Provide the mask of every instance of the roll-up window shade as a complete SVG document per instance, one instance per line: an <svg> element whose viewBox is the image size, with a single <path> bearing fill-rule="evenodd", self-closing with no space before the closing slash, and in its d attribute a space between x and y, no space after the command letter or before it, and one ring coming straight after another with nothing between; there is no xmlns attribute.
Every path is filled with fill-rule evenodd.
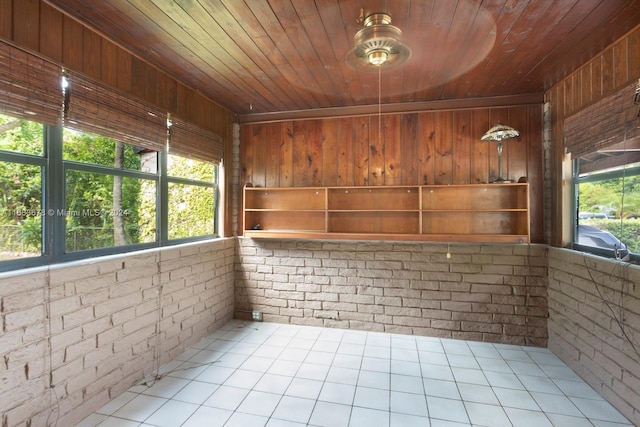
<svg viewBox="0 0 640 427"><path fill-rule="evenodd" d="M52 125L57 125L62 116L62 103L63 99L61 81L62 71L60 66L14 47L0 41L0 112L15 117Z"/></svg>
<svg viewBox="0 0 640 427"><path fill-rule="evenodd" d="M566 118L564 125L565 148L571 153L573 158L578 158L597 151L612 145L640 137L640 126L639 105L634 103L637 84L633 83L574 114Z"/></svg>
<svg viewBox="0 0 640 427"><path fill-rule="evenodd" d="M160 151L165 148L167 140L167 114L162 110L144 103L74 72L69 72L64 123L65 127L81 131L93 133L118 140L122 142L156 151Z"/></svg>
<svg viewBox="0 0 640 427"><path fill-rule="evenodd" d="M218 162L223 158L223 138L216 134L210 131L197 126L178 118L172 116L171 121L170 132L169 153L185 157L195 158L199 160Z"/></svg>

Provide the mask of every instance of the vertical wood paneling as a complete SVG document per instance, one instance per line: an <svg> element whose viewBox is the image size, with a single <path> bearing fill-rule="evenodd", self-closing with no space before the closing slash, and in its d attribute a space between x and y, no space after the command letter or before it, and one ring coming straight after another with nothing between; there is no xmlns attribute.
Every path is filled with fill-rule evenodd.
<svg viewBox="0 0 640 427"><path fill-rule="evenodd" d="M113 87L117 87L118 83L118 68L117 64L118 52L118 47L114 44L107 40L102 39L101 47L102 57L104 60L101 61L101 79L107 84Z"/></svg>
<svg viewBox="0 0 640 427"><path fill-rule="evenodd" d="M527 149L531 142L532 134L523 130L528 129L528 119L527 108L510 108L508 114L508 121L506 124L522 132L519 138L509 139L504 142L506 155L503 158L503 172L505 179L510 179L517 182L519 178L528 176L527 169ZM534 134L539 137L539 131Z"/></svg>
<svg viewBox="0 0 640 427"><path fill-rule="evenodd" d="M472 124L471 137L470 160L470 183L485 183L489 181L489 156L492 151L492 145L479 139L491 126L489 119L489 110L485 109L472 110Z"/></svg>
<svg viewBox="0 0 640 427"><path fill-rule="evenodd" d="M323 185L328 186L336 186L338 182L338 142L340 125L340 121L324 119L319 121L321 125L322 139L324 145L322 148L322 159L323 181Z"/></svg>
<svg viewBox="0 0 640 427"><path fill-rule="evenodd" d="M83 37L84 29L81 24L74 20L65 16L63 20L62 36L63 52L63 62L65 66L78 71L82 71L83 63Z"/></svg>
<svg viewBox="0 0 640 427"><path fill-rule="evenodd" d="M252 153L253 157L252 168L253 173L252 182L255 187L265 187L267 182L266 176L268 155L267 157L267 143L266 139L267 133L267 128L263 126L255 126L253 129L253 139L259 142L253 146Z"/></svg>
<svg viewBox="0 0 640 427"><path fill-rule="evenodd" d="M355 161L356 167L354 176L356 186L369 185L369 135L370 121L368 117L356 117L355 136Z"/></svg>
<svg viewBox="0 0 640 427"><path fill-rule="evenodd" d="M543 115L540 108L531 107L527 109L527 123L526 127L527 131L526 157L527 165L526 174L529 183L530 199L530 206L539 208L532 212L540 214L530 216L530 230L531 240L535 242L543 242L545 238L544 233L544 215L542 215L542 208L544 201L544 193L545 189L544 176L544 172L540 166L544 164L544 158L543 147L541 143L543 135Z"/></svg>
<svg viewBox="0 0 640 427"><path fill-rule="evenodd" d="M9 40L13 39L13 19L14 15L13 10L13 0L0 0L0 9L3 13L0 13L0 37Z"/></svg>
<svg viewBox="0 0 640 427"><path fill-rule="evenodd" d="M31 50L38 51L39 47L40 19L40 0L20 0L13 9L14 23L19 23L19 25L13 25L13 38L16 43ZM1 13L6 13L4 8ZM11 11L10 7L7 11Z"/></svg>
<svg viewBox="0 0 640 427"><path fill-rule="evenodd" d="M602 57L602 96L611 93L615 88L614 73L614 69L613 46L603 52Z"/></svg>
<svg viewBox="0 0 640 427"><path fill-rule="evenodd" d="M628 41L628 59L629 75L630 79L640 78L640 26L637 30L630 34Z"/></svg>
<svg viewBox="0 0 640 427"><path fill-rule="evenodd" d="M446 111L442 112L436 112L435 116L434 135L435 140L434 179L434 184L448 184L452 182L453 170L453 115L452 111Z"/></svg>
<svg viewBox="0 0 640 427"><path fill-rule="evenodd" d="M399 185L402 181L402 169L401 130L401 115L388 115L383 117L384 141L384 159L385 163L384 172L384 185Z"/></svg>
<svg viewBox="0 0 640 427"><path fill-rule="evenodd" d="M384 117L372 116L370 120L371 125L369 129L369 175L368 179L369 185L384 185L385 181L385 154L384 137L385 133L383 128L384 126Z"/></svg>
<svg viewBox="0 0 640 427"><path fill-rule="evenodd" d="M419 113L418 124L418 136L419 158L419 168L420 184L426 185L435 183L435 131L434 129L435 113L431 112Z"/></svg>
<svg viewBox="0 0 640 427"><path fill-rule="evenodd" d="M566 78L547 91L545 96L552 106L552 139L554 143L552 147L551 172L551 202L554 207L551 214L551 245L563 246L571 242L572 226L569 222L567 213L571 204L570 193L564 184L565 172L563 162L565 158L564 145L564 122L565 118L598 101L640 77L640 25L603 51ZM541 226L532 215L531 233L533 239ZM531 146L528 157L532 163L536 158ZM543 197L534 193L531 198L533 203ZM583 82L578 86L574 84L579 75ZM529 126L535 126L532 119ZM582 102L574 102L578 98ZM532 185L532 192L536 191Z"/></svg>
<svg viewBox="0 0 640 427"><path fill-rule="evenodd" d="M471 111L467 110L465 111L453 111L453 154L452 158L453 162L453 171L452 184L464 184L470 182L471 162Z"/></svg>
<svg viewBox="0 0 640 427"><path fill-rule="evenodd" d="M42 2L40 10L41 15L40 22L41 27L39 37L40 52L54 61L58 63L62 61L62 39L60 36L60 30L62 27L63 17L62 13L47 4L43 3ZM1 10L6 10L1 6L0 6Z"/></svg>
<svg viewBox="0 0 640 427"><path fill-rule="evenodd" d="M242 186L248 184L253 184L253 159L254 161L253 151L256 144L256 139L254 135L254 125L248 125L243 128L243 131L240 136L241 143L240 146L241 181Z"/></svg>
<svg viewBox="0 0 640 427"><path fill-rule="evenodd" d="M293 122L287 121L282 123L281 128L281 144L279 152L280 152L280 171L279 178L281 187L289 187L293 186Z"/></svg>
<svg viewBox="0 0 640 427"><path fill-rule="evenodd" d="M494 181L498 176L498 161L497 142L488 142L489 148L489 181ZM508 109L504 108L499 109L492 109L490 112L490 127L495 125L499 121L505 124L509 124ZM509 147L508 143L503 143L503 167L502 172L504 177L506 178L508 170L508 159Z"/></svg>
<svg viewBox="0 0 640 427"><path fill-rule="evenodd" d="M407 114L402 115L401 147L401 156L402 160L401 169L401 184L414 184L419 182L418 175L419 156L417 135L418 129L418 113Z"/></svg>
<svg viewBox="0 0 640 427"><path fill-rule="evenodd" d="M307 172L309 167L309 163L307 152L307 121L295 121L293 124L293 186L297 187L310 186L310 183L307 178Z"/></svg>
<svg viewBox="0 0 640 427"><path fill-rule="evenodd" d="M85 75L96 80L101 80L102 44L101 42L102 38L94 32L89 31L86 27L83 31L82 40L82 48L83 52L82 59L82 70Z"/></svg>
<svg viewBox="0 0 640 427"><path fill-rule="evenodd" d="M627 58L629 57L629 53L627 49L627 39L624 39L613 46L613 65L614 69L613 71L614 87L619 87L625 84L629 79L628 73ZM635 52L636 55L640 55L640 52Z"/></svg>
<svg viewBox="0 0 640 427"><path fill-rule="evenodd" d="M147 94L146 87L147 82L146 79L146 64L137 58L133 57L132 62L131 72L133 80L138 83L131 87L131 93L138 98L144 99L146 92ZM193 95L188 91L183 89L182 93L183 97L181 100L177 113L182 116L190 115L193 112L189 110L193 108L190 97Z"/></svg>
<svg viewBox="0 0 640 427"><path fill-rule="evenodd" d="M522 135L520 141L508 141L504 143L503 176L515 180L525 175L536 189L532 194L538 201L532 205L532 217L538 218L536 242L543 240L542 205L543 179L542 164L542 106L522 107L442 111L387 115L383 116L379 136L377 115L341 118L327 118L278 123L250 124L241 126L243 166L243 182L253 181L254 185L284 187L326 186L401 185L486 183L497 176L497 143L480 142L481 135L499 120L518 129Z"/></svg>
<svg viewBox="0 0 640 427"><path fill-rule="evenodd" d="M117 88L127 93L131 93L132 81L132 56L119 47L117 56L118 66L118 84ZM174 112L178 110L178 89L181 85L176 82L176 98Z"/></svg>
<svg viewBox="0 0 640 427"><path fill-rule="evenodd" d="M355 140L354 136L356 127L354 118L343 118L339 120L340 126L338 148L338 167L337 169L338 177L337 186L350 186L355 185Z"/></svg>
<svg viewBox="0 0 640 427"><path fill-rule="evenodd" d="M264 147L265 145L265 187L281 187L280 179L281 155L282 128L280 123L275 123L267 126L266 125Z"/></svg>
<svg viewBox="0 0 640 427"><path fill-rule="evenodd" d="M307 139L309 166L309 174L308 178L311 186L321 186L324 184L323 155L324 155L323 148L324 143L322 129L322 123L318 119L308 123L307 129L308 133Z"/></svg>

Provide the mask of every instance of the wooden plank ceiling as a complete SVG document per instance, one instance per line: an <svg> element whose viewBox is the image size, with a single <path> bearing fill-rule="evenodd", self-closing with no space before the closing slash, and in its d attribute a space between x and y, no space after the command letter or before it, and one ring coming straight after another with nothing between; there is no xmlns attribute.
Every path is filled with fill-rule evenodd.
<svg viewBox="0 0 640 427"><path fill-rule="evenodd" d="M347 109L360 106L535 94L540 94L627 32L640 22L640 0L392 0L109 0L45 0L50 4L98 31L121 46L201 92L248 121L252 115L332 108ZM375 12L388 12L393 24L402 30L403 40L412 50L411 60L399 68L377 72L350 65L354 34L362 28L362 17Z"/></svg>

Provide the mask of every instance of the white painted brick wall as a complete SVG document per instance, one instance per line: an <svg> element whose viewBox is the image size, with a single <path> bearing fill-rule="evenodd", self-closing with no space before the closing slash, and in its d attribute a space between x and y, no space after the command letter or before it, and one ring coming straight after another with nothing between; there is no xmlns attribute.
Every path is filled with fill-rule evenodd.
<svg viewBox="0 0 640 427"><path fill-rule="evenodd" d="M638 266L618 262L559 248L549 248L549 255L549 348L636 425L640 425L640 322L640 270Z"/></svg>
<svg viewBox="0 0 640 427"><path fill-rule="evenodd" d="M2 427L51 425L71 426L121 393L155 368L168 361L229 320L233 316L234 239L215 240L93 260L87 263L76 263L4 274L0 275L0 421ZM160 351L156 351L156 331L159 326Z"/></svg>
<svg viewBox="0 0 640 427"><path fill-rule="evenodd" d="M447 245L430 243L258 240L239 238L236 257L236 317L249 319L251 310L261 310L267 321L384 331L520 344L546 345L547 334L546 327L547 310L546 301L546 245L501 245L455 244L450 245L452 257L446 258Z"/></svg>

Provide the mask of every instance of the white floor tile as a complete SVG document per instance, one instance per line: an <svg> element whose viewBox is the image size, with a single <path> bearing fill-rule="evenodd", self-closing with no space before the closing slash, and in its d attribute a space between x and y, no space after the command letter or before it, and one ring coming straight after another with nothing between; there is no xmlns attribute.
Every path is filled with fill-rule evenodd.
<svg viewBox="0 0 640 427"><path fill-rule="evenodd" d="M532 395L528 391L503 388L494 388L494 392L502 406L504 407L536 411L540 411L539 407Z"/></svg>
<svg viewBox="0 0 640 427"><path fill-rule="evenodd" d="M353 402L356 386L344 384L333 383L325 382L319 395L318 400L323 401L342 404L351 405Z"/></svg>
<svg viewBox="0 0 640 427"><path fill-rule="evenodd" d="M610 404L601 398L597 399L588 399L573 397L568 399L587 417L594 420L604 420L621 423L627 422L627 420Z"/></svg>
<svg viewBox="0 0 640 427"><path fill-rule="evenodd" d="M267 373L262 377L254 387L254 390L266 392L279 394L283 394L287 389L292 381L293 377L281 375L276 375Z"/></svg>
<svg viewBox="0 0 640 427"><path fill-rule="evenodd" d="M451 367L454 377L457 382L474 384L483 385L489 385L488 381L481 370L477 369L456 367Z"/></svg>
<svg viewBox="0 0 640 427"><path fill-rule="evenodd" d="M310 425L324 427L348 427L351 413L351 406L327 402L317 402L313 410L309 423Z"/></svg>
<svg viewBox="0 0 640 427"><path fill-rule="evenodd" d="M306 399L289 396L283 396L280 401L273 414L272 417L278 419L303 423L307 423L315 406L316 401L311 399Z"/></svg>
<svg viewBox="0 0 640 427"><path fill-rule="evenodd" d="M448 366L449 362L445 353L443 352L439 352L419 351L419 357L420 363L424 364L437 365L444 365Z"/></svg>
<svg viewBox="0 0 640 427"><path fill-rule="evenodd" d="M429 378L424 378L423 381L426 396L438 397L450 399L459 400L461 399L458 387L456 382Z"/></svg>
<svg viewBox="0 0 640 427"><path fill-rule="evenodd" d="M390 390L390 374L385 372L368 371L362 370L358 376L357 385L363 387L378 388L386 390Z"/></svg>
<svg viewBox="0 0 640 427"><path fill-rule="evenodd" d="M506 388L518 390L524 390L525 388L516 375L512 373L482 370L488 382L491 386L496 387Z"/></svg>
<svg viewBox="0 0 640 427"><path fill-rule="evenodd" d="M421 376L412 376L395 374L391 374L390 378L391 382L391 390L424 395L424 385Z"/></svg>
<svg viewBox="0 0 640 427"><path fill-rule="evenodd" d="M224 385L232 387L243 388L248 389L252 389L261 378L263 375L263 373L259 372L238 369L225 380Z"/></svg>
<svg viewBox="0 0 640 427"><path fill-rule="evenodd" d="M186 386L173 396L173 399L179 401L196 404L201 404L207 400L215 391L220 386L217 384L208 383L197 381L192 381L186 385Z"/></svg>
<svg viewBox="0 0 640 427"><path fill-rule="evenodd" d="M493 405L501 405L490 386L481 385L465 383L459 383L458 388L463 401Z"/></svg>
<svg viewBox="0 0 640 427"><path fill-rule="evenodd" d="M225 386L221 386L202 404L204 405L232 411L235 411L250 391L246 389Z"/></svg>
<svg viewBox="0 0 640 427"><path fill-rule="evenodd" d="M375 426L412 427L510 426L521 427L632 427L625 418L547 349L359 331L352 331L267 323L254 323L233 320L158 370L162 379L155 381L152 376L111 401L80 423L79 427L156 427L160 426L201 427L293 427L314 426L318 427Z"/></svg>
<svg viewBox="0 0 640 427"><path fill-rule="evenodd" d="M428 417L421 417L413 415L399 413L395 412L390 412L390 427L430 427L430 422Z"/></svg>
<svg viewBox="0 0 640 427"><path fill-rule="evenodd" d="M238 412L234 412L224 425L226 427L265 427L270 418L266 417L255 415Z"/></svg>
<svg viewBox="0 0 640 427"><path fill-rule="evenodd" d="M349 427L388 427L390 422L390 413L387 411L382 411L373 409L357 407L353 407L350 420Z"/></svg>
<svg viewBox="0 0 640 427"><path fill-rule="evenodd" d="M145 421L145 423L160 427L173 427L182 425L199 407L199 405L173 400L169 400L148 418Z"/></svg>
<svg viewBox="0 0 640 427"><path fill-rule="evenodd" d="M138 394L126 391L115 398L101 408L95 412L99 414L110 415L119 409L134 398L138 396Z"/></svg>
<svg viewBox="0 0 640 427"><path fill-rule="evenodd" d="M553 425L546 415L538 410L534 410L511 408L508 407L504 409L511 422L514 427L554 427Z"/></svg>
<svg viewBox="0 0 640 427"><path fill-rule="evenodd" d="M297 377L316 380L324 381L328 373L329 369L329 365L320 365L308 363L305 363L301 365L296 374Z"/></svg>
<svg viewBox="0 0 640 427"><path fill-rule="evenodd" d="M323 381L314 380L303 378L294 378L291 382L289 386L284 394L290 396L316 400L318 397L323 386Z"/></svg>
<svg viewBox="0 0 640 427"><path fill-rule="evenodd" d="M563 380L557 379L553 381L564 394L570 397L573 397L598 400L602 398L594 389L583 381Z"/></svg>
<svg viewBox="0 0 640 427"><path fill-rule="evenodd" d="M281 399L281 395L257 391L251 391L245 398L240 405L237 410L239 412L266 417L270 417L280 400Z"/></svg>
<svg viewBox="0 0 640 427"><path fill-rule="evenodd" d="M430 418L461 423L470 423L463 402L460 400L447 399L438 397L426 396L427 401L428 413Z"/></svg>
<svg viewBox="0 0 640 427"><path fill-rule="evenodd" d="M578 417L582 416L582 414L578 408L574 405L570 399L564 396L550 394L537 392L532 392L531 394L536 402L543 411L553 413Z"/></svg>
<svg viewBox="0 0 640 427"><path fill-rule="evenodd" d="M200 427L204 426L211 427L222 427L231 416L233 411L223 409L204 406L201 406L193 413L181 427Z"/></svg>
<svg viewBox="0 0 640 427"><path fill-rule="evenodd" d="M167 402L167 399L153 396L142 395L138 395L112 414L113 416L133 421L142 422L165 403Z"/></svg>
<svg viewBox="0 0 640 427"><path fill-rule="evenodd" d="M395 360L391 359L391 373L395 374L417 376L421 376L421 368L420 363L416 362L407 361L399 360Z"/></svg>
<svg viewBox="0 0 640 427"><path fill-rule="evenodd" d="M502 407L497 405L490 405L472 402L465 402L464 406L465 406L472 425L498 427L511 427L512 425L507 415Z"/></svg>
<svg viewBox="0 0 640 427"><path fill-rule="evenodd" d="M357 384L360 371L358 369L354 369L337 367L330 367L330 368L326 377L326 381L331 382L354 385Z"/></svg>
<svg viewBox="0 0 640 427"><path fill-rule="evenodd" d="M389 411L390 407L390 392L387 390L363 387L357 387L355 393L353 402L353 406L375 409Z"/></svg>
<svg viewBox="0 0 640 427"><path fill-rule="evenodd" d="M150 387L146 388L142 393L143 394L160 397L169 398L173 397L176 394L191 381L185 379L172 377L165 377L160 380L156 382Z"/></svg>
<svg viewBox="0 0 640 427"><path fill-rule="evenodd" d="M426 396L422 394L405 393L401 392L393 391L391 393L390 400L391 412L393 412L419 416L426 417L430 414L427 408Z"/></svg>

